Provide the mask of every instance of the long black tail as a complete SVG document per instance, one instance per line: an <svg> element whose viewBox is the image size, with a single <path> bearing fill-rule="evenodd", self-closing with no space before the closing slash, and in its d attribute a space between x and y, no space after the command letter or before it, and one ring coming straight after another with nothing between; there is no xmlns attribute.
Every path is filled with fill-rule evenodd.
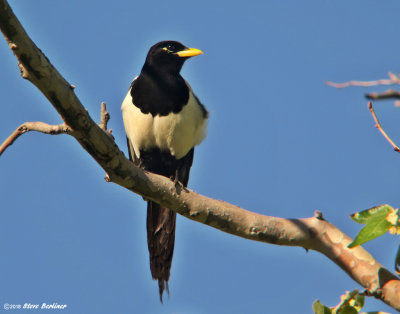
<svg viewBox="0 0 400 314"><path fill-rule="evenodd" d="M162 296L165 289L169 295L168 284L173 255L175 239L176 213L152 201L148 201L147 209L147 236L150 259L150 267L153 280L158 280L160 299L162 303ZM190 168L193 161L194 147L182 159L177 159L169 153L155 148L153 150L147 151L141 151L141 156L138 161L139 165L148 171L159 174L174 180L178 180L185 188L188 184Z"/></svg>
<svg viewBox="0 0 400 314"><path fill-rule="evenodd" d="M176 216L175 212L163 207L156 203L148 200L147 211L147 239L150 258L150 267L153 279L158 280L160 299L161 303L164 290L169 294L168 283L173 256L175 239Z"/></svg>

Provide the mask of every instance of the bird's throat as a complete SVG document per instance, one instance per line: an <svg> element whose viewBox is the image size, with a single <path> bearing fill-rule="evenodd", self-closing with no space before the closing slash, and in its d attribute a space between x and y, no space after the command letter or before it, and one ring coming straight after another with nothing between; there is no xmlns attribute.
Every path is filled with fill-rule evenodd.
<svg viewBox="0 0 400 314"><path fill-rule="evenodd" d="M163 71L152 71L151 67L144 67L140 75L132 84L131 95L133 100L133 104L139 108L144 114L150 113L154 116L165 116L171 113L178 113L188 101L189 95L189 89L184 80L178 72L178 75Z"/></svg>

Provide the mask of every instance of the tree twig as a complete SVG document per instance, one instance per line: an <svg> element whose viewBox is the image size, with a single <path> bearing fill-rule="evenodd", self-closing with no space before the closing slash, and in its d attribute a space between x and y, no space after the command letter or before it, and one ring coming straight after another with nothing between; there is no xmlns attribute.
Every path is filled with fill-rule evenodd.
<svg viewBox="0 0 400 314"><path fill-rule="evenodd" d="M386 133L383 129L379 121L373 108L372 102L368 102L368 107L370 111L375 122L375 126L381 133L384 137L393 147L395 151L400 153L400 149L399 148L391 139Z"/></svg>
<svg viewBox="0 0 400 314"><path fill-rule="evenodd" d="M381 85L387 85L400 84L400 78L395 74L391 72L388 72L389 79L383 79L371 81L350 81L342 83L337 83L329 81L326 81L326 84L333 87L338 88L343 88L351 86L356 86L367 87Z"/></svg>
<svg viewBox="0 0 400 314"><path fill-rule="evenodd" d="M374 93L369 93L365 95L367 99L375 100L392 99L400 99L400 92L396 90L390 89L386 91L381 93L373 92Z"/></svg>
<svg viewBox="0 0 400 314"><path fill-rule="evenodd" d="M72 129L65 124L65 123L57 125L50 125L46 123L42 122L26 122L19 126L0 146L0 156L8 147L12 145L17 138L23 134L31 131L35 131L47 134L53 135L64 134L68 134L72 132Z"/></svg>
<svg viewBox="0 0 400 314"><path fill-rule="evenodd" d="M346 248L352 240L336 227L322 219L322 215L318 214L314 217L302 219L289 219L267 216L248 211L228 203L208 198L188 189L177 189L176 184L166 177L146 172L137 167L124 156L110 136L92 120L74 93L71 87L30 39L9 6L6 0L0 0L0 28L18 60L22 76L32 82L45 95L67 124L74 130L71 134L108 174L109 180L131 191L156 202L188 218L232 234L252 240L281 245L298 246L319 251L337 264L352 278L369 291L383 291L379 298L394 308L400 310L400 280L381 265L365 250L360 246L353 249Z"/></svg>
<svg viewBox="0 0 400 314"><path fill-rule="evenodd" d="M367 87L381 85L387 85L400 84L400 79L398 75L388 72L389 79L384 79L372 81L352 81L341 83L337 83L329 81L325 81L327 85L337 88L344 88L350 86L356 86ZM376 92L364 94L367 99L375 100L394 99L400 99L400 92L392 89L386 91L381 93ZM398 105L395 101L395 105L398 106Z"/></svg>

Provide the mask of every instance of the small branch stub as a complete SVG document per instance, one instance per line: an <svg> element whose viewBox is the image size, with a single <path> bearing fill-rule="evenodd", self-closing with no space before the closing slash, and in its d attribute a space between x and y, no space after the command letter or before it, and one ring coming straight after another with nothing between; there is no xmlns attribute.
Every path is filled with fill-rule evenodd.
<svg viewBox="0 0 400 314"><path fill-rule="evenodd" d="M110 183L111 181L111 179L108 173L106 173L104 178L107 183Z"/></svg>
<svg viewBox="0 0 400 314"><path fill-rule="evenodd" d="M101 104L101 118L100 122L99 127L109 135L112 137L111 132L112 134L112 130L107 130L108 121L110 120L110 115L106 108L106 105L103 101Z"/></svg>
<svg viewBox="0 0 400 314"><path fill-rule="evenodd" d="M320 220L324 220L322 212L318 210L317 210L314 212L314 216L315 218Z"/></svg>

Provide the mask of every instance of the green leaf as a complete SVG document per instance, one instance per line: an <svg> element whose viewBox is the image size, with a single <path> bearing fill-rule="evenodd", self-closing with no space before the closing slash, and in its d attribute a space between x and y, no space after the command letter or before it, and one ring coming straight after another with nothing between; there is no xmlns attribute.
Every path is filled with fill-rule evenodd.
<svg viewBox="0 0 400 314"><path fill-rule="evenodd" d="M392 226L392 224L386 220L386 216L378 216L373 219L369 219L367 224L358 234L353 242L348 245L348 248L352 248L367 242L382 235L388 231Z"/></svg>
<svg viewBox="0 0 400 314"><path fill-rule="evenodd" d="M353 307L349 305L346 305L341 308L339 313L342 314L357 314L360 312L358 311Z"/></svg>
<svg viewBox="0 0 400 314"><path fill-rule="evenodd" d="M389 205L385 204L383 205L358 212L355 213L350 216L354 221L361 224L365 224L369 222L371 219L375 219L381 217L387 217L388 214L394 211L394 209Z"/></svg>
<svg viewBox="0 0 400 314"><path fill-rule="evenodd" d="M357 294L354 299L355 303L353 306L359 311L364 307L365 300L365 296L363 295Z"/></svg>
<svg viewBox="0 0 400 314"><path fill-rule="evenodd" d="M332 313L339 314L357 314L361 310L364 305L364 301L365 299L363 295L360 295L357 289L354 290L350 292L346 290L346 294L341 296L341 301L332 311Z"/></svg>
<svg viewBox="0 0 400 314"><path fill-rule="evenodd" d="M332 313L331 309L322 304L319 300L316 300L313 304L313 310L315 314L330 314Z"/></svg>

